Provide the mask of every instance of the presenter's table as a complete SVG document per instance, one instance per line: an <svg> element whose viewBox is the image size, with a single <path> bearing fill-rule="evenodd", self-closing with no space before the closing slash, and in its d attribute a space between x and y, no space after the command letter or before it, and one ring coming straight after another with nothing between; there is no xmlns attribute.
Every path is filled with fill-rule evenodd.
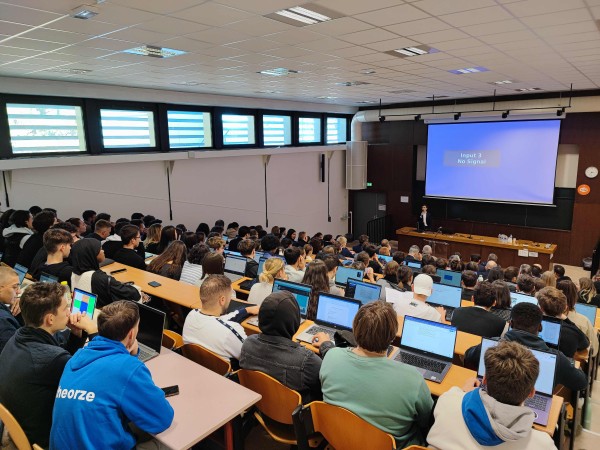
<svg viewBox="0 0 600 450"><path fill-rule="evenodd" d="M221 427L226 425L226 448L233 449L231 420L262 399L260 395L181 356L163 347L160 355L146 363L156 385L162 387L178 385L181 394L167 398L175 413L173 423L167 430L155 436L157 440L174 450L188 449Z"/></svg>
<svg viewBox="0 0 600 450"><path fill-rule="evenodd" d="M522 264L540 264L544 270L550 270L552 258L557 248L557 244L549 244L523 240L518 240L516 245L500 242L497 237L464 234L458 233L447 235L429 231L419 232L413 227L404 227L396 230L399 249L405 251L412 245L422 246L427 245L434 247L434 255L446 257L458 251L464 260L468 260L471 254L478 254L486 261L488 253L495 253L502 267L513 266L518 266Z"/></svg>

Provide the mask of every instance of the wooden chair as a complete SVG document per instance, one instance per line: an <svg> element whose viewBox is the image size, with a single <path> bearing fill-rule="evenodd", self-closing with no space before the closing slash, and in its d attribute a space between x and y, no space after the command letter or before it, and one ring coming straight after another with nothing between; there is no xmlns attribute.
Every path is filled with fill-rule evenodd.
<svg viewBox="0 0 600 450"><path fill-rule="evenodd" d="M162 346L172 350L178 349L184 345L183 338L181 335L171 330L165 329L163 332Z"/></svg>
<svg viewBox="0 0 600 450"><path fill-rule="evenodd" d="M237 373L241 385L262 395L262 399L255 405L257 410L254 414L255 418L260 424L275 441L290 445L296 445L297 442L294 430L292 414L296 408L302 404L302 400L299 393L285 386L272 377L264 373L257 371L241 369Z"/></svg>
<svg viewBox="0 0 600 450"><path fill-rule="evenodd" d="M223 376L231 372L231 365L229 361L222 358L213 352L197 344L184 344L181 348L183 356L210 370Z"/></svg>
<svg viewBox="0 0 600 450"><path fill-rule="evenodd" d="M31 445L21 426L10 412L4 405L0 404L0 420L4 425L15 447L19 450L41 450L43 449L36 444Z"/></svg>
<svg viewBox="0 0 600 450"><path fill-rule="evenodd" d="M347 409L319 401L315 401L303 407L295 409L293 416L299 450L305 450L309 449L308 437L315 433L320 433L332 448L342 450L363 450L367 448L382 450L389 450L396 449L395 439L390 435L370 424Z"/></svg>
<svg viewBox="0 0 600 450"><path fill-rule="evenodd" d="M403 450L428 450L428 447L424 447L419 445L412 445L408 447L403 448L405 449Z"/></svg>

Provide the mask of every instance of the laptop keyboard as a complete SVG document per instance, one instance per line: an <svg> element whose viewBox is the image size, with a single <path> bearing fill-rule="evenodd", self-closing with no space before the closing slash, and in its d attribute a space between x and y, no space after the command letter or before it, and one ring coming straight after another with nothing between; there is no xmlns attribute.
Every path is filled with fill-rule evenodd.
<svg viewBox="0 0 600 450"><path fill-rule="evenodd" d="M526 399L524 403L527 406L533 409L542 410L546 409L545 408L547 403L546 398L543 397L538 395L534 395L534 397Z"/></svg>
<svg viewBox="0 0 600 450"><path fill-rule="evenodd" d="M306 333L311 335L315 335L320 332L323 332L329 334L331 333L331 329L323 327L316 325L313 326L306 330Z"/></svg>
<svg viewBox="0 0 600 450"><path fill-rule="evenodd" d="M446 315L445 317L446 321L451 322L454 312L455 309L453 308L448 307L444 307L446 310Z"/></svg>
<svg viewBox="0 0 600 450"><path fill-rule="evenodd" d="M138 359L142 361L145 361L149 359L154 355L154 351L150 350L147 350L141 347L139 347L139 350Z"/></svg>
<svg viewBox="0 0 600 450"><path fill-rule="evenodd" d="M442 373L447 364L424 357L410 353L399 352L394 359L401 362L424 369L430 371L437 373Z"/></svg>

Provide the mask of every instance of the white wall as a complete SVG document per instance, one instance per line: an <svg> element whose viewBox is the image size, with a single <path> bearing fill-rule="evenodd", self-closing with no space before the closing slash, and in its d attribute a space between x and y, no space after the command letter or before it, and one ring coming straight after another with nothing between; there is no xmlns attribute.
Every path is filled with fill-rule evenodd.
<svg viewBox="0 0 600 450"><path fill-rule="evenodd" d="M57 208L60 218L79 217L86 208L110 213L114 220L138 212L155 215L166 223L183 223L189 228L195 228L201 222L212 224L219 218L226 222L237 221L241 224L265 224L264 176L262 155L240 156L242 149L237 156L175 160L171 179L171 190L173 221L169 221L167 182L165 161L157 161L13 169L9 192L12 208L28 208L32 205ZM347 192L344 185L345 153L343 146L304 148L295 153L272 154L267 170L267 177L269 212L269 226L278 225L307 231L312 234L318 231L335 234L347 232L347 221L341 219L347 212ZM327 223L327 184L319 181L319 156L326 151L333 151L330 174L330 199L332 223ZM3 191L2 202L5 208Z"/></svg>

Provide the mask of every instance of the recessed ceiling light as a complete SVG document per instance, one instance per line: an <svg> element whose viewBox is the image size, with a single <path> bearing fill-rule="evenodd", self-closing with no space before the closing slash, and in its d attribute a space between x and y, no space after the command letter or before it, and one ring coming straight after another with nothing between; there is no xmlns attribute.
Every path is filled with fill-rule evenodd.
<svg viewBox="0 0 600 450"><path fill-rule="evenodd" d="M394 56L405 57L412 57L427 54L436 53L440 50L424 45L416 46L396 49L389 51L384 52L390 54Z"/></svg>
<svg viewBox="0 0 600 450"><path fill-rule="evenodd" d="M336 99L339 97L333 96L319 96L315 98L319 99Z"/></svg>
<svg viewBox="0 0 600 450"><path fill-rule="evenodd" d="M187 53L187 52L180 50L158 47L149 45L145 45L140 47L124 50L123 53L135 54L136 55L146 56L158 58L167 58L182 55Z"/></svg>
<svg viewBox="0 0 600 450"><path fill-rule="evenodd" d="M449 70L450 73L461 75L459 74L466 74L484 72L488 71L490 70L484 67L479 66L477 67L471 67L453 70Z"/></svg>
<svg viewBox="0 0 600 450"><path fill-rule="evenodd" d="M378 102L376 101L358 101L355 103L360 104L374 104Z"/></svg>
<svg viewBox="0 0 600 450"><path fill-rule="evenodd" d="M297 26L303 26L321 23L342 17L344 15L328 9L320 5L309 3L301 6L297 6L284 9L265 16L285 23Z"/></svg>
<svg viewBox="0 0 600 450"><path fill-rule="evenodd" d="M524 92L535 91L539 91L543 89L536 87L532 87L530 88L520 88L515 90L518 92Z"/></svg>
<svg viewBox="0 0 600 450"><path fill-rule="evenodd" d="M50 69L43 71L46 72L67 73L69 74L84 75L91 72L92 70L87 69L65 68L53 68L55 69Z"/></svg>
<svg viewBox="0 0 600 450"><path fill-rule="evenodd" d="M283 91L269 90L263 90L259 91L255 91L256 93L261 94L281 94L282 92Z"/></svg>
<svg viewBox="0 0 600 450"><path fill-rule="evenodd" d="M170 83L174 85L187 86L195 86L203 84L207 84L193 81L178 81L180 82L176 82Z"/></svg>
<svg viewBox="0 0 600 450"><path fill-rule="evenodd" d="M356 86L369 84L371 83L359 81L349 81L347 82L339 82L335 83L336 85L349 87L352 86Z"/></svg>
<svg viewBox="0 0 600 450"><path fill-rule="evenodd" d="M508 80L503 80L499 81L496 81L489 84L500 85L510 84L514 83L514 81Z"/></svg>
<svg viewBox="0 0 600 450"><path fill-rule="evenodd" d="M268 69L258 72L260 74L274 76L286 76L292 74L298 74L299 72L300 71L283 68L276 68L274 69Z"/></svg>
<svg viewBox="0 0 600 450"><path fill-rule="evenodd" d="M98 15L99 13L98 9L88 5L82 5L72 10L71 16L74 18L86 20L94 17Z"/></svg>
<svg viewBox="0 0 600 450"><path fill-rule="evenodd" d="M371 74L375 74L376 72L376 70L374 69L365 69L361 70L362 75L363 74L367 74L367 75Z"/></svg>

